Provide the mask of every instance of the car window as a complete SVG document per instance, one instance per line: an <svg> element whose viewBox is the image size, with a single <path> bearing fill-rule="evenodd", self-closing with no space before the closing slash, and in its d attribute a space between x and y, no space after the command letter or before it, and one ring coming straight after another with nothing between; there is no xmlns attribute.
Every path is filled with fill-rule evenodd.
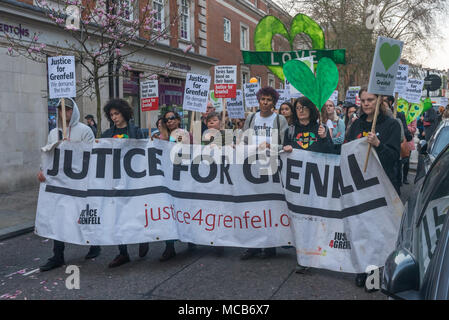
<svg viewBox="0 0 449 320"><path fill-rule="evenodd" d="M418 224L418 235L417 240L418 248L417 253L417 258L419 266L421 284L423 279L436 248L440 234L449 210L449 149L446 149L445 153L433 167L425 181L422 190L422 198L420 211L421 215Z"/></svg>
<svg viewBox="0 0 449 320"><path fill-rule="evenodd" d="M435 158L440 153L449 142L449 126L444 126L441 130L435 140L430 152Z"/></svg>

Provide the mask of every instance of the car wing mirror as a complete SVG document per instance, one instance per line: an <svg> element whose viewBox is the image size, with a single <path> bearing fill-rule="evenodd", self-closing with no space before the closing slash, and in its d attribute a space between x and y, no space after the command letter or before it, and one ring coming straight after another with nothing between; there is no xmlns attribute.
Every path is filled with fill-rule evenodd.
<svg viewBox="0 0 449 320"><path fill-rule="evenodd" d="M409 295L408 293L408 297L417 295L419 288L420 277L419 272L419 267L414 256L405 248L399 248L390 254L386 261L383 276L382 292L390 296L397 298L403 298L403 293L415 291L415 294Z"/></svg>
<svg viewBox="0 0 449 320"><path fill-rule="evenodd" d="M427 141L423 140L421 140L418 144L418 152L421 154L426 154L427 152L427 148L428 146Z"/></svg>

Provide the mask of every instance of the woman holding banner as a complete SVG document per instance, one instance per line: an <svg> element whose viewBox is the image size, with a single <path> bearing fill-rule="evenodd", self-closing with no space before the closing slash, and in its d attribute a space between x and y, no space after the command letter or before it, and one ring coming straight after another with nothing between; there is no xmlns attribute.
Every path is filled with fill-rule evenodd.
<svg viewBox="0 0 449 320"><path fill-rule="evenodd" d="M398 193L399 194L397 176L395 173L395 163L400 159L401 129L400 124L394 119L387 116L387 110L385 104L380 104L380 108L375 129L375 133L371 132L378 96L374 94L368 93L367 88L362 88L359 93L361 101L361 116L351 125L346 138L346 142L352 141L360 138L367 137L367 142L374 147L384 170ZM367 276L366 272L356 275L356 285L364 288Z"/></svg>

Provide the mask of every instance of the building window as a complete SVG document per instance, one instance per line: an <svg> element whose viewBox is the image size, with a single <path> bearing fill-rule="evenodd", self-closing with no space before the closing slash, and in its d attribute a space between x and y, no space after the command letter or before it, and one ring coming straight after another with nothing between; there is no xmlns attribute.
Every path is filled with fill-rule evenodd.
<svg viewBox="0 0 449 320"><path fill-rule="evenodd" d="M224 19L224 41L231 43L231 21L225 18Z"/></svg>
<svg viewBox="0 0 449 320"><path fill-rule="evenodd" d="M181 24L180 22L181 28L180 33L181 35L181 39L185 40L190 41L190 5L188 0L182 0L181 3Z"/></svg>
<svg viewBox="0 0 449 320"><path fill-rule="evenodd" d="M275 87L275 80L271 78L269 78L269 82L268 85L273 88Z"/></svg>
<svg viewBox="0 0 449 320"><path fill-rule="evenodd" d="M123 12L119 15L123 18L127 20L133 20L133 5L131 0L120 0L119 3L120 4L120 8L122 11Z"/></svg>
<svg viewBox="0 0 449 320"><path fill-rule="evenodd" d="M249 50L249 29L247 26L243 25L241 25L240 32L240 40L241 50Z"/></svg>
<svg viewBox="0 0 449 320"><path fill-rule="evenodd" d="M261 80L262 82L262 80L260 76L256 76L255 78L256 78L260 86L261 88L262 86Z"/></svg>
<svg viewBox="0 0 449 320"><path fill-rule="evenodd" d="M245 71L242 71L242 85L246 83L249 83L249 73Z"/></svg>
<svg viewBox="0 0 449 320"><path fill-rule="evenodd" d="M154 15L155 19L155 29L162 30L165 28L164 25L164 5L163 1L165 0L153 0L153 9L156 11Z"/></svg>

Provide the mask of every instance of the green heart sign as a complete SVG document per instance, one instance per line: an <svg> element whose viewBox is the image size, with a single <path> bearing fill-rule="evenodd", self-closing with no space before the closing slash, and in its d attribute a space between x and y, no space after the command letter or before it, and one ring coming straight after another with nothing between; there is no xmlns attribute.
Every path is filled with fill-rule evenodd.
<svg viewBox="0 0 449 320"><path fill-rule="evenodd" d="M420 103L412 103L410 106L409 111L407 115L407 120L406 118L407 125L409 124L419 117L419 116L423 111L424 105L421 101Z"/></svg>
<svg viewBox="0 0 449 320"><path fill-rule="evenodd" d="M425 112L431 108L433 107L432 102L433 101L429 98L426 98L423 102L424 107L423 108L423 112Z"/></svg>
<svg viewBox="0 0 449 320"><path fill-rule="evenodd" d="M297 60L291 60L284 64L283 71L290 84L313 102L320 111L322 107L331 96L338 84L339 76L337 67L331 59L327 58L322 58L319 62L316 71L316 77L308 66L304 62Z"/></svg>
<svg viewBox="0 0 449 320"><path fill-rule="evenodd" d="M297 34L304 33L310 37L312 41L312 45L313 49L325 49L325 42L324 33L320 26L313 20L307 16L302 14L298 14L293 19L290 26L290 31L288 31L284 24L277 17L271 16L266 16L260 20L256 27L254 35L254 43L256 51L273 51L272 42L274 35L278 34L286 38L289 42L292 51L293 49L293 43ZM280 80L284 81L285 77L281 66L267 66L270 71L277 76Z"/></svg>
<svg viewBox="0 0 449 320"><path fill-rule="evenodd" d="M384 43L381 47L379 52L381 61L385 68L385 71L389 71L388 70L391 66L395 64L395 63L399 58L401 53L401 49L398 45L394 45L392 46L388 43Z"/></svg>
<svg viewBox="0 0 449 320"><path fill-rule="evenodd" d="M397 105L397 112L402 112L406 115L408 112L409 108L409 104L406 100L401 98L401 99L398 100Z"/></svg>

